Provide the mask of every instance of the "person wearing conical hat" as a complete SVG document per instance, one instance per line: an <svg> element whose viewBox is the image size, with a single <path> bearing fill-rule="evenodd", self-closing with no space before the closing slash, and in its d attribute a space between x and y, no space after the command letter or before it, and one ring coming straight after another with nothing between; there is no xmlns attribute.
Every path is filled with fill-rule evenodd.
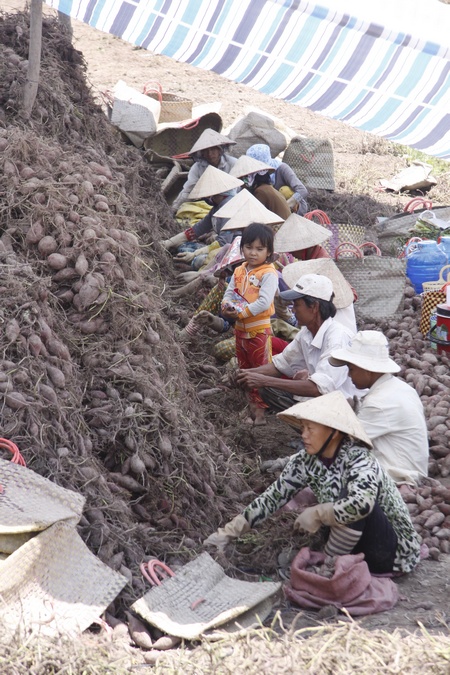
<svg viewBox="0 0 450 675"><path fill-rule="evenodd" d="M348 368L350 377L357 388L367 392L359 399L355 412L372 442L374 455L384 469L398 485L418 485L428 474L429 445L427 426L422 403L416 391L406 382L394 376L400 371L400 366L390 358L388 340L382 332L373 330L364 330L357 333L352 339L348 347L332 351L328 361L333 367Z"/></svg>
<svg viewBox="0 0 450 675"><path fill-rule="evenodd" d="M268 209L280 217L284 221L290 216L290 209L285 199L272 185L270 175L273 171L272 167L246 155L242 155L237 161L231 170L230 174L243 180L246 189Z"/></svg>
<svg viewBox="0 0 450 675"><path fill-rule="evenodd" d="M272 158L269 145L263 144L256 144L247 149L246 154L251 157L271 166L274 170L270 177L272 185L278 191L286 198L289 207L291 211L302 216L306 214L309 210L307 200L308 193L307 189L288 164Z"/></svg>
<svg viewBox="0 0 450 675"><path fill-rule="evenodd" d="M222 231L223 225L228 221L224 218L215 217L216 212L235 195L236 188L242 186L242 181L209 165L200 178L191 193L192 199L207 199L211 201L212 207L208 214L200 221L191 227L161 243L165 250L180 249L176 259L185 262L191 262L199 256L203 256L203 260L212 251L230 242L241 233L237 230L229 231ZM203 246L197 241L211 235L215 240L212 244ZM200 268L200 263L195 265L196 269Z"/></svg>
<svg viewBox="0 0 450 675"><path fill-rule="evenodd" d="M230 139L212 129L205 129L191 149L188 154L195 161L188 173L187 179L183 186L182 190L172 203L172 209L176 212L183 202L193 199L191 192L208 166L212 166L229 174L237 159L227 153L228 148L236 143Z"/></svg>
<svg viewBox="0 0 450 675"><path fill-rule="evenodd" d="M371 451L372 444L364 428L342 393L336 391L295 405L278 415L281 419L300 431L303 443L299 443L298 450L291 458L277 480L247 506L242 513L208 537L203 544L224 548L229 542L247 532L275 513L300 491L308 487L313 491L318 503L303 510L295 521L294 529L315 534L323 525L330 529L324 548L325 554L332 556L363 553L370 572L374 574L409 573L416 567L420 559L420 542L407 508L394 482L383 469Z"/></svg>
<svg viewBox="0 0 450 675"><path fill-rule="evenodd" d="M276 233L275 240L275 249L278 253L287 252L292 254L296 259L301 261L319 258L330 258L329 254L323 246L332 235L330 230L322 226L295 213L292 213L281 226Z"/></svg>
<svg viewBox="0 0 450 675"><path fill-rule="evenodd" d="M333 285L328 277L318 274L305 274L299 278L291 290L280 293L281 299L292 301L295 316L300 330L282 353L274 357L271 363L247 370L240 370L236 377L237 384L247 389L259 389L262 398L271 410L281 411L291 406L297 401L306 398L314 398L339 389L348 399L359 394L345 371L337 378L335 370L328 361L328 357L333 349L343 348L348 345L354 333L335 319L336 312Z"/></svg>

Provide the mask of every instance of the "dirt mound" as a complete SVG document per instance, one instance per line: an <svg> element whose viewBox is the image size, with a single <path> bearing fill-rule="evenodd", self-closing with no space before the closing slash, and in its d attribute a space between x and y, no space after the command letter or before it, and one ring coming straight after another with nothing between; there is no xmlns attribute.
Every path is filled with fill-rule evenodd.
<svg viewBox="0 0 450 675"><path fill-rule="evenodd" d="M189 381L184 356L175 338L177 327L165 314L168 303L164 287L171 273L158 242L173 225L157 180L137 150L125 145L111 128L87 88L82 55L73 48L56 19L44 18L42 80L31 121L25 124L19 115L26 68L28 14L0 15L0 183L1 206L0 253L1 334L0 389L2 435L17 442L30 467L58 483L83 493L88 502L79 529L88 546L104 561L133 579L134 593L143 591L136 568L145 556L161 556L175 549L184 556L235 507L236 490L245 491L246 485L227 447L215 434Z"/></svg>

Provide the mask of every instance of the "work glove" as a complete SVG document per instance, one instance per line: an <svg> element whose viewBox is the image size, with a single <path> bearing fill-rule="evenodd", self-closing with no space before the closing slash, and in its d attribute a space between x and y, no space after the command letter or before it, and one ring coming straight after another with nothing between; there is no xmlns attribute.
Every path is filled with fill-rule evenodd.
<svg viewBox="0 0 450 675"><path fill-rule="evenodd" d="M164 249L169 250L176 248L180 246L188 240L184 232L182 232L175 235L169 239L161 241L161 245Z"/></svg>
<svg viewBox="0 0 450 675"><path fill-rule="evenodd" d="M196 257L203 254L207 254L209 249L205 246L197 249L194 251L187 251L179 253L175 256L175 260L185 262L190 262Z"/></svg>
<svg viewBox="0 0 450 675"><path fill-rule="evenodd" d="M224 319L218 316L217 316L206 310L201 310L196 316L197 321L206 327L211 329L219 333L223 331L224 325Z"/></svg>
<svg viewBox="0 0 450 675"><path fill-rule="evenodd" d="M322 525L329 526L336 526L338 524L335 518L334 509L334 504L331 502L318 504L307 508L296 518L294 525L295 530L301 530L313 533L317 532Z"/></svg>
<svg viewBox="0 0 450 675"><path fill-rule="evenodd" d="M299 204L298 203L294 196L292 196L287 200L287 204L292 212L296 212L298 209Z"/></svg>
<svg viewBox="0 0 450 675"><path fill-rule="evenodd" d="M203 541L204 546L210 545L222 549L231 541L239 537L251 529L249 524L243 515L240 514L222 528L220 528Z"/></svg>

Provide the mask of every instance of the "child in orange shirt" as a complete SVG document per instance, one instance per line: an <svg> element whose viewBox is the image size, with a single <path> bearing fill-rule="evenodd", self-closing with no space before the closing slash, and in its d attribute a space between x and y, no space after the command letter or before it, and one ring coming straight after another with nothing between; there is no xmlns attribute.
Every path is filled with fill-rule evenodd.
<svg viewBox="0 0 450 675"><path fill-rule="evenodd" d="M241 250L245 259L244 263L235 269L222 302L222 315L227 319L235 319L236 353L240 369L254 368L271 362L272 355L271 346L271 327L270 318L274 311L274 297L278 288L278 276L272 261L274 249L274 234L270 227L254 222L243 230L241 242ZM250 401L251 421L256 425L265 424L265 405L256 388L250 392Z"/></svg>

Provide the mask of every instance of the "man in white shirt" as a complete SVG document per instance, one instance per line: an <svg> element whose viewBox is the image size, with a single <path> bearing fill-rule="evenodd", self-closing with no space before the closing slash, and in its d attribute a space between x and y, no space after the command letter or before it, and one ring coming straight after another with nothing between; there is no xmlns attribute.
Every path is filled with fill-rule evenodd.
<svg viewBox="0 0 450 675"><path fill-rule="evenodd" d="M334 292L331 280L324 275L312 274L304 274L291 289L280 294L282 299L293 301L295 314L300 330L294 339L281 354L274 356L271 363L255 368L239 371L237 378L239 384L249 389L258 388L264 401L270 408L278 411L286 409L300 400L317 396L340 389L348 399L359 394L349 379L347 372L339 372L329 364L328 358L334 350L348 346L353 334L349 329L334 319L336 309L333 303Z"/></svg>
<svg viewBox="0 0 450 675"><path fill-rule="evenodd" d="M428 472L428 458L429 452L427 428L422 403L416 391L407 383L392 375L401 369L389 356L388 340L380 331L367 330L358 332L347 348L334 350L329 359L330 365L340 367L346 366L353 383L359 390L369 388L368 393L362 396L355 411L365 430L373 444L373 452L381 465L397 484L417 485Z"/></svg>

